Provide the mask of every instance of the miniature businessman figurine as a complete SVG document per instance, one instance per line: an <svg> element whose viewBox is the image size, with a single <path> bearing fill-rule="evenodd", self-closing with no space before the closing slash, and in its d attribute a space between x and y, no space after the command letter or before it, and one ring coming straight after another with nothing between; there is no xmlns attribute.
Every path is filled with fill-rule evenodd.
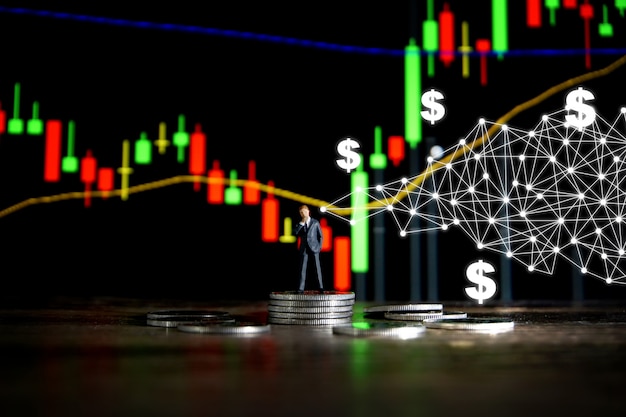
<svg viewBox="0 0 626 417"><path fill-rule="evenodd" d="M300 244L299 248L300 258L300 281L298 289L298 293L304 292L309 254L314 257L320 292L324 291L319 255L322 246L323 236L319 221L310 217L310 211L307 205L301 205L299 208L299 213L301 217L301 221L294 227L294 235L300 237Z"/></svg>

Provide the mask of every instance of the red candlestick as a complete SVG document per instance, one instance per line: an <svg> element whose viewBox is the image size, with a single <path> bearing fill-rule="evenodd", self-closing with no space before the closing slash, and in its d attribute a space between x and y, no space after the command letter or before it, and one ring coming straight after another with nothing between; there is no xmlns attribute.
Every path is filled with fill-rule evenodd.
<svg viewBox="0 0 626 417"><path fill-rule="evenodd" d="M322 232L323 240L321 250L323 252L327 252L331 251L332 247L332 230L330 226L328 226L326 218L320 218L320 224Z"/></svg>
<svg viewBox="0 0 626 417"><path fill-rule="evenodd" d="M224 179L224 171L220 169L218 160L214 160L212 169L208 171L209 183L207 189L207 199L208 203L213 204L220 204L224 202L224 182L220 181L212 183L210 179Z"/></svg>
<svg viewBox="0 0 626 417"><path fill-rule="evenodd" d="M262 241L267 242L275 242L279 240L279 203L271 191L268 191L267 196L262 203ZM268 186L273 188L274 184L273 181L268 181Z"/></svg>
<svg viewBox="0 0 626 417"><path fill-rule="evenodd" d="M453 62L455 57L454 54L455 50L454 39L454 14L449 9L448 2L443 4L444 9L439 14L439 39L440 59L444 64L447 67Z"/></svg>
<svg viewBox="0 0 626 417"><path fill-rule="evenodd" d="M2 110L1 105L1 101L0 103L0 134L5 133L6 131L6 111Z"/></svg>
<svg viewBox="0 0 626 417"><path fill-rule="evenodd" d="M563 0L563 5L564 9L575 9L577 6L577 0Z"/></svg>
<svg viewBox="0 0 626 417"><path fill-rule="evenodd" d="M102 167L98 169L97 188L98 190L103 192L102 197L105 200L108 196L108 192L114 190L114 169L109 167Z"/></svg>
<svg viewBox="0 0 626 417"><path fill-rule="evenodd" d="M405 141L403 136L389 136L388 141L388 157L392 162L394 166L398 166L405 157Z"/></svg>
<svg viewBox="0 0 626 417"><path fill-rule="evenodd" d="M201 126L198 122L195 126L195 131L190 134L190 145L189 150L190 154L189 161L189 171L191 175L203 175L206 170L206 135L201 130ZM200 191L200 181L194 181L194 191Z"/></svg>
<svg viewBox="0 0 626 417"><path fill-rule="evenodd" d="M579 13L584 22L585 63L587 69L591 69L590 38L590 20L594 18L594 10L592 5L588 4L588 0L586 0L585 3L580 5L580 9Z"/></svg>
<svg viewBox="0 0 626 417"><path fill-rule="evenodd" d="M526 5L526 13L527 11L526 21L527 27L532 28L540 28L542 24L542 0L527 0Z"/></svg>
<svg viewBox="0 0 626 417"><path fill-rule="evenodd" d="M60 180L61 166L61 141L62 125L60 120L48 120L45 125L45 131L44 176L44 181L49 182L57 182Z"/></svg>
<svg viewBox="0 0 626 417"><path fill-rule="evenodd" d="M255 161L249 161L248 168L248 179L244 185L243 192L243 200L244 204L255 205L260 203L260 192L259 183L256 179L256 166Z"/></svg>
<svg viewBox="0 0 626 417"><path fill-rule="evenodd" d="M491 49L491 44L490 40L486 39L477 39L476 44L476 49L480 54L480 63L481 75L480 79L483 86L487 85L487 54Z"/></svg>
<svg viewBox="0 0 626 417"><path fill-rule="evenodd" d="M91 188L92 184L96 182L97 163L96 159L92 155L91 149L86 151L86 156L81 159L80 176L81 182L85 183L85 192L84 203L85 207L89 207L91 202Z"/></svg>
<svg viewBox="0 0 626 417"><path fill-rule="evenodd" d="M350 246L350 238L345 236L339 236L334 239L334 286L336 291L348 291L351 287L351 269Z"/></svg>

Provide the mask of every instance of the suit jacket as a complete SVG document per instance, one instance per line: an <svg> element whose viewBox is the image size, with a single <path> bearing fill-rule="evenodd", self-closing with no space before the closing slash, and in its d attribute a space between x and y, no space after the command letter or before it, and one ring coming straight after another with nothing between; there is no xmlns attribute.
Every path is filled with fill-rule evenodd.
<svg viewBox="0 0 626 417"><path fill-rule="evenodd" d="M305 232L305 227L298 222L294 229L294 235L301 237L301 242L299 250L301 253L305 251L307 247L314 253L319 253L321 249L323 241L323 236L321 228L319 221L311 217L308 228L308 231Z"/></svg>

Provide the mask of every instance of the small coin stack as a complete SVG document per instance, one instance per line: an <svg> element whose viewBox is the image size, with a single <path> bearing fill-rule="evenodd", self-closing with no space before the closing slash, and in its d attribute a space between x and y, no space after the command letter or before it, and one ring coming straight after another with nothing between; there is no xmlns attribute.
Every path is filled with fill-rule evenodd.
<svg viewBox="0 0 626 417"><path fill-rule="evenodd" d="M512 330L514 327L514 323L512 319L504 317L469 317L466 313L457 311L453 312L445 312L442 304L418 304L408 303L406 304L395 304L372 306L364 308L365 317L376 319L384 318L386 320L418 323L422 326L429 329L465 330L492 333ZM376 329L370 330L366 330L371 333L375 331L382 332L383 330ZM388 328L383 331L389 333ZM342 331L347 332L343 329L337 329ZM362 335L365 332L360 330Z"/></svg>
<svg viewBox="0 0 626 417"><path fill-rule="evenodd" d="M365 317L392 320L417 321L421 321L428 318L441 318L444 314L443 305L438 303L405 303L401 304L393 304L369 306L364 308Z"/></svg>
<svg viewBox="0 0 626 417"><path fill-rule="evenodd" d="M352 319L355 296L355 292L325 291L321 293L317 291L307 291L300 293L293 291L271 292L268 308L268 323L275 324L322 326L351 323Z"/></svg>
<svg viewBox="0 0 626 417"><path fill-rule="evenodd" d="M237 319L225 311L199 310L160 310L147 313L147 325L152 326L170 328L176 328L182 332L193 333L231 335L246 335L267 333L271 330L268 324Z"/></svg>

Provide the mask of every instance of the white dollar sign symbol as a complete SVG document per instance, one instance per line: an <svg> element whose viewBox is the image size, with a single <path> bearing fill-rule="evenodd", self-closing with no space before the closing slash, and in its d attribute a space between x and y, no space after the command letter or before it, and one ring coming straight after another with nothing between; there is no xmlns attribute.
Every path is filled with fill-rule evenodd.
<svg viewBox="0 0 626 417"><path fill-rule="evenodd" d="M421 99L422 105L430 110L427 111L425 110L421 112L422 117L426 120L430 121L431 125L443 118L445 114L445 107L435 100L440 100L444 98L443 94L437 90L431 89L431 90L423 94Z"/></svg>
<svg viewBox="0 0 626 417"><path fill-rule="evenodd" d="M569 93L566 98L566 105L565 110L568 111L570 110L577 111L577 115L569 114L565 116L566 121L578 128L579 131L582 131L582 128L590 125L594 122L596 114L593 107L584 103L583 100L592 100L596 97L589 91L579 87L578 89Z"/></svg>
<svg viewBox="0 0 626 417"><path fill-rule="evenodd" d="M359 153L353 151L352 148L358 148L360 147L359 143L349 138L346 138L340 142L337 146L337 150L340 155L345 157L345 159L336 159L337 164L340 168L345 169L348 174L352 170L359 166L361 162L361 158Z"/></svg>
<svg viewBox="0 0 626 417"><path fill-rule="evenodd" d="M466 276L469 280L478 285L475 287L466 287L465 290L466 294L471 298L477 300L479 304L483 304L483 301L492 297L496 291L496 282L490 278L485 276L486 273L491 273L495 271L494 267L490 264L480 260L471 264L470 264L466 270Z"/></svg>

